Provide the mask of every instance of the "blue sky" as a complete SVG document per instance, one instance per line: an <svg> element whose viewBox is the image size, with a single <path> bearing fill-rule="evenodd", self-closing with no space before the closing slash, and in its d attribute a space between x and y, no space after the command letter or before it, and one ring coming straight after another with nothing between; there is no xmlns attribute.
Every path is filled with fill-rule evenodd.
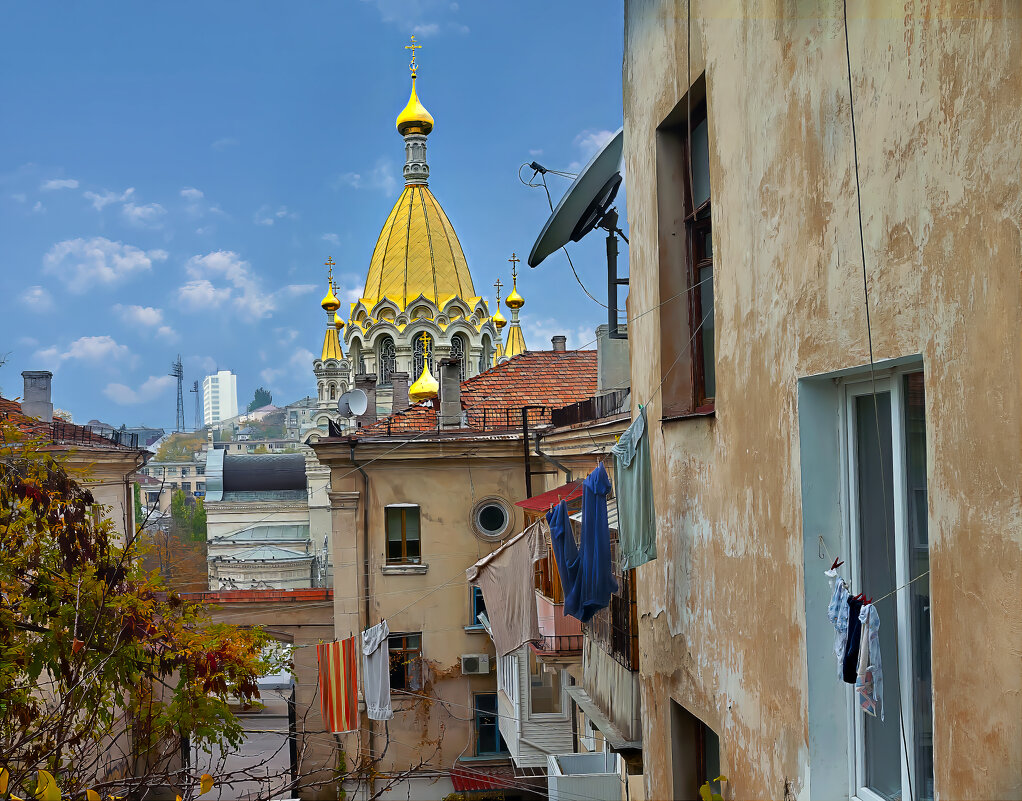
<svg viewBox="0 0 1022 801"><path fill-rule="evenodd" d="M414 32L421 44L419 96L437 122L429 141L430 185L459 233L478 291L491 300L496 277L508 284L511 251L524 259L548 214L545 195L518 182L518 166L534 159L554 169L575 170L621 122L622 9L616 0L499 3L480 0L322 0L304 2L8 3L0 36L0 355L7 354L0 385L6 397L20 396L22 369L52 369L54 403L83 421L173 426L175 391L167 370L178 353L183 356L186 386L218 367L236 372L241 405L263 384L281 404L315 392L310 359L322 341L325 259L333 257L348 299L361 291L376 236L400 191L403 144L393 124L409 93L407 37ZM551 334L566 333L573 347L586 343L606 315L577 285L562 254L554 254L537 271L524 267L518 286L527 301L522 317L529 346L548 349ZM599 232L571 248L576 267L594 295L606 298L604 239ZM568 182L548 176L555 203ZM185 394L186 419L192 425L193 396Z"/></svg>

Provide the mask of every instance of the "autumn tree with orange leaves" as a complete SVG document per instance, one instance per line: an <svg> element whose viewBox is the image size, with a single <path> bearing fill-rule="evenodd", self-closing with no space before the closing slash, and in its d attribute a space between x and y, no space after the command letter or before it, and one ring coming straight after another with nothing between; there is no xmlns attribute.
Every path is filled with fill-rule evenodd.
<svg viewBox="0 0 1022 801"><path fill-rule="evenodd" d="M249 703L258 693L257 676L281 669L261 650L267 639L262 632L208 622L201 606L185 602L164 587L159 577L144 570L134 537L124 544L108 522L93 515L92 493L70 475L47 441L29 438L16 427L0 419L0 767L8 772L10 788L31 792L40 769L54 776L64 794L82 794L88 788L107 795L139 797L151 788L173 786L189 794L190 781L178 759L182 733L201 746L236 746L243 732L227 703L232 697Z"/></svg>

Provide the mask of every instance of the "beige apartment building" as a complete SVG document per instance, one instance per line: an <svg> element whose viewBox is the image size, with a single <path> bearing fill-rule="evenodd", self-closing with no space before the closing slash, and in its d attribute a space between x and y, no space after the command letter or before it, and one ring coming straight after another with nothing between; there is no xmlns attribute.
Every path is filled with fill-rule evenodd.
<svg viewBox="0 0 1022 801"><path fill-rule="evenodd" d="M648 403L660 558L637 569L644 761L647 798L694 798L699 784L719 772L728 776L726 799L1021 798L1022 794L1022 607L1018 604L1022 547L1020 188L1022 161L1022 22L1018 3L849 2L845 24L842 2L750 4L632 0L625 3L624 119L631 271L632 403ZM852 591L875 599L884 672L885 721L864 714L836 672L826 570L837 557Z"/></svg>

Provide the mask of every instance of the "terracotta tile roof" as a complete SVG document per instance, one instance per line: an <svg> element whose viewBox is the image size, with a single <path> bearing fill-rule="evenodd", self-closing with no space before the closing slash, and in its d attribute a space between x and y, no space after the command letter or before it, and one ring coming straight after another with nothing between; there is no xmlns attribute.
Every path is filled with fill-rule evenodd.
<svg viewBox="0 0 1022 801"><path fill-rule="evenodd" d="M0 397L0 419L6 420L16 426L27 435L47 438L56 445L70 445L79 447L130 450L139 450L136 444L131 444L133 440L137 443L137 435L124 436L124 432L113 430L97 430L92 427L69 423L59 418L55 418L51 421L45 421L27 416L23 413L21 404L15 401Z"/></svg>
<svg viewBox="0 0 1022 801"><path fill-rule="evenodd" d="M544 407L529 412L529 424L549 422L551 410L590 398L596 393L597 353L594 349L571 351L528 351L461 383L461 405L466 414L468 431L521 430L521 407L526 406ZM400 411L359 430L358 436L389 435L426 431L437 428L437 411L431 404L425 403Z"/></svg>

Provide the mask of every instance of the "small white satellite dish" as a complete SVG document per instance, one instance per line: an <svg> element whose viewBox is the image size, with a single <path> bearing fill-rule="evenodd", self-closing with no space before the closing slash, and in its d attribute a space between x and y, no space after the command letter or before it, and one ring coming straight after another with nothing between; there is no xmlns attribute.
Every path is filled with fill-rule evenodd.
<svg viewBox="0 0 1022 801"><path fill-rule="evenodd" d="M362 390L356 388L342 394L338 401L337 407L339 414L343 417L348 418L361 415L366 412L368 405L368 399L366 393Z"/></svg>
<svg viewBox="0 0 1022 801"><path fill-rule="evenodd" d="M571 241L577 242L601 222L614 199L622 181L620 170L623 150L623 128L617 131L576 177L555 208L536 241L528 258L529 267L536 267L548 256Z"/></svg>

